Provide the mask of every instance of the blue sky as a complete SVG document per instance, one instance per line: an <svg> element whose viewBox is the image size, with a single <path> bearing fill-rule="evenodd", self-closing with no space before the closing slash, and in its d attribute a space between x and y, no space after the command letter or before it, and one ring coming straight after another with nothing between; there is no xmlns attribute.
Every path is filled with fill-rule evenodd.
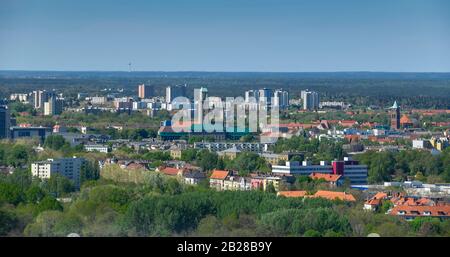
<svg viewBox="0 0 450 257"><path fill-rule="evenodd" d="M132 69L139 71L366 71L405 71L450 72L450 1L442 0L366 0L317 0L313 1L289 0L146 0L123 1L91 0L0 0L0 70L128 70L128 63L132 62Z"/></svg>

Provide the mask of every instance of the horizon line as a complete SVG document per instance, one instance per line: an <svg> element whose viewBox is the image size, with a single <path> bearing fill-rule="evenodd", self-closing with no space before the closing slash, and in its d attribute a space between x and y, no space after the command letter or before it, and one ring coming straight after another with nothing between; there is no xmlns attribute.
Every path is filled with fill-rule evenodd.
<svg viewBox="0 0 450 257"><path fill-rule="evenodd" d="M359 70L333 71L252 71L244 70L240 71L206 70L134 70L130 71L122 70L42 70L36 69L38 70L7 69L0 69L0 72L106 72L129 73L142 73L146 72L175 73L191 72L204 73L450 73L450 71L381 71Z"/></svg>

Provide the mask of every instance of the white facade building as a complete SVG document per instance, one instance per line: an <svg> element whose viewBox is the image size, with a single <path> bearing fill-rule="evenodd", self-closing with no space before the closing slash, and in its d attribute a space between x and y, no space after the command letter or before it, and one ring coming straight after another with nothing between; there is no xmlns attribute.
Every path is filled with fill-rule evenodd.
<svg viewBox="0 0 450 257"><path fill-rule="evenodd" d="M302 91L301 92L301 96L303 104L303 109L306 110L317 110L319 107L320 102L319 98L319 94L317 92L306 90Z"/></svg>
<svg viewBox="0 0 450 257"><path fill-rule="evenodd" d="M207 149L210 151L216 152L234 148L241 151L258 152L264 152L268 150L268 144L258 143L249 143L241 142L243 143L222 142L198 142L194 143L194 148L197 149Z"/></svg>
<svg viewBox="0 0 450 257"><path fill-rule="evenodd" d="M289 104L289 92L281 89L274 91L273 105L279 107L280 109L284 109L288 108Z"/></svg>
<svg viewBox="0 0 450 257"><path fill-rule="evenodd" d="M86 160L83 158L72 157L74 158L63 158L55 160L51 159L44 161L35 162L31 164L31 169L32 175L38 177L42 179L48 179L55 174L59 174L67 178L72 181L75 187L79 188L80 184L80 175L82 166L85 164Z"/></svg>
<svg viewBox="0 0 450 257"><path fill-rule="evenodd" d="M313 165L309 162L303 161L301 166L299 162L288 162L284 165L272 165L272 173L277 174L286 174L305 175L309 175L314 172L314 173L335 174L342 175L344 179L347 178L349 179L351 184L367 184L368 169L367 165L361 165L357 162L345 157L343 161L333 161L330 166L327 162L323 162L319 165Z"/></svg>
<svg viewBox="0 0 450 257"><path fill-rule="evenodd" d="M89 145L85 145L84 148L87 152L94 152L96 151L102 153L108 153L109 151L109 149L107 145L102 145L94 144L96 145L91 144L87 144Z"/></svg>

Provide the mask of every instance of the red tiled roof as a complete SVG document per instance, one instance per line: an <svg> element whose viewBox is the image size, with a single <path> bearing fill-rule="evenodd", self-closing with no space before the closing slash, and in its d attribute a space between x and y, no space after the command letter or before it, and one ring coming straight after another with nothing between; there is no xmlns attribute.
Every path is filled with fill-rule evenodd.
<svg viewBox="0 0 450 257"><path fill-rule="evenodd" d="M379 192L372 197L374 199L383 199L387 198L387 194L383 192Z"/></svg>
<svg viewBox="0 0 450 257"><path fill-rule="evenodd" d="M442 217L446 217L450 216L450 205L436 206L407 206L401 205L403 206L397 206L392 209L390 213L392 215L397 215L418 216L425 216ZM403 212L405 214L400 214Z"/></svg>
<svg viewBox="0 0 450 257"><path fill-rule="evenodd" d="M183 170L171 167L166 167L162 169L159 170L163 173L167 175L173 176L177 176L179 172L183 172L181 171Z"/></svg>
<svg viewBox="0 0 450 257"><path fill-rule="evenodd" d="M331 200L335 200L337 199L347 201L356 201L356 200L353 195L343 192L339 192L329 191L319 190L312 196L310 197L317 198L315 197L325 198Z"/></svg>
<svg viewBox="0 0 450 257"><path fill-rule="evenodd" d="M309 177L313 179L323 179L328 182L337 182L341 177L341 175L332 174L314 173L315 172L311 173Z"/></svg>
<svg viewBox="0 0 450 257"><path fill-rule="evenodd" d="M134 170L141 169L146 169L144 165L139 163L135 163L133 162L129 164L126 167L126 169L130 169Z"/></svg>
<svg viewBox="0 0 450 257"><path fill-rule="evenodd" d="M212 179L224 180L228 175L229 173L229 171L223 170L213 170L213 171L210 177Z"/></svg>
<svg viewBox="0 0 450 257"><path fill-rule="evenodd" d="M391 199L391 203L392 201L394 205L399 206L418 206L431 205L435 205L434 201L430 200L432 199L422 198L417 200L411 197L398 197L400 198L395 198Z"/></svg>
<svg viewBox="0 0 450 257"><path fill-rule="evenodd" d="M279 191L277 195L279 196L290 197L304 197L307 193L307 191Z"/></svg>
<svg viewBox="0 0 450 257"><path fill-rule="evenodd" d="M381 204L381 199L370 199L366 201L365 204L373 205L377 206Z"/></svg>
<svg viewBox="0 0 450 257"><path fill-rule="evenodd" d="M413 123L411 119L410 119L406 114L402 116L400 120L400 124L404 124Z"/></svg>

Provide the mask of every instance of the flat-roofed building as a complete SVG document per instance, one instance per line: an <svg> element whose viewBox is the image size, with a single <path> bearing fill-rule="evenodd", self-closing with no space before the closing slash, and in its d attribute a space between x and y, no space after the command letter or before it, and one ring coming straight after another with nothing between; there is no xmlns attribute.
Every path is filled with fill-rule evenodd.
<svg viewBox="0 0 450 257"><path fill-rule="evenodd" d="M83 158L72 157L74 158L49 159L48 160L35 162L31 164L31 169L32 175L41 179L48 179L56 174L59 174L71 180L76 188L80 188L80 179L81 169L86 162L87 161Z"/></svg>
<svg viewBox="0 0 450 257"><path fill-rule="evenodd" d="M341 175L344 180L347 179L349 180L351 184L367 184L368 169L367 165L362 165L357 162L359 161L354 161L347 157L345 157L343 161L333 161L330 166L327 162L322 161L320 165L313 165L307 161L303 161L302 164L296 161L292 162L288 162L284 165L272 165L272 173L277 174L309 175L313 173L317 173L330 174Z"/></svg>
<svg viewBox="0 0 450 257"><path fill-rule="evenodd" d="M139 98L144 99L151 98L153 95L153 87L148 85L142 84L138 86L138 94Z"/></svg>

